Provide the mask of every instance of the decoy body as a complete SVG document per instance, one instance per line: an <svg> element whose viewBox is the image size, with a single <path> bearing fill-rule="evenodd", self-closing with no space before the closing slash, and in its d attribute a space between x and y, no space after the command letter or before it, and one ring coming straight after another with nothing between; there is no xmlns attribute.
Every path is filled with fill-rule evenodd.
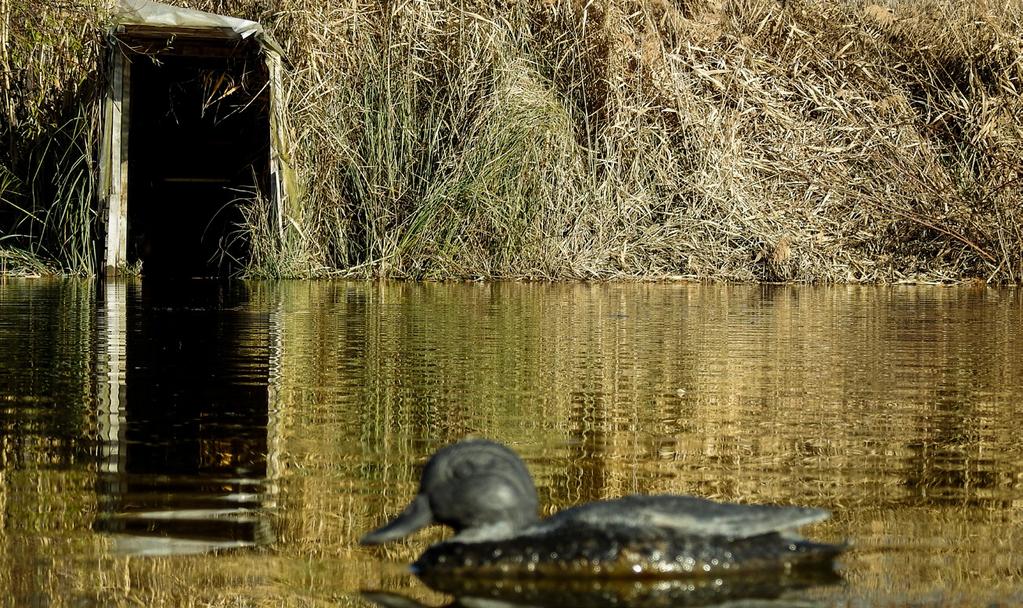
<svg viewBox="0 0 1023 608"><path fill-rule="evenodd" d="M544 520L539 520L536 487L523 461L506 446L487 440L467 440L440 449L428 462L422 474L419 493L401 515L360 539L363 545L379 544L401 538L433 523L450 526L457 534L428 548L412 566L417 574L433 577L459 573L477 576L640 577L713 576L776 570L785 571L804 566L828 566L845 546L810 542L795 534L798 527L826 519L830 514L822 509L724 503L684 495L634 496L590 503L562 511Z"/></svg>

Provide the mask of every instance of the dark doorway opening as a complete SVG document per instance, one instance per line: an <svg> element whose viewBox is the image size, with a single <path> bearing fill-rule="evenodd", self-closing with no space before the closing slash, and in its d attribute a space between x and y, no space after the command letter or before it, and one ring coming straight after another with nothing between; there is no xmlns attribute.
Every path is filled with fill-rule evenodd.
<svg viewBox="0 0 1023 608"><path fill-rule="evenodd" d="M130 68L131 88L128 136L130 151L128 166L128 263L141 263L143 277L229 277L243 268L249 249L244 223L243 206L269 190L270 135L268 71L256 44L216 41L200 41L174 47L174 40L167 40L165 51L134 57Z"/></svg>

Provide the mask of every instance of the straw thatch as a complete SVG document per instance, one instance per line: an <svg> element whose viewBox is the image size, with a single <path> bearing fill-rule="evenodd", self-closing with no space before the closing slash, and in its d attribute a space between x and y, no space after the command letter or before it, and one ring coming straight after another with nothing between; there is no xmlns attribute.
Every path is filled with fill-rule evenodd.
<svg viewBox="0 0 1023 608"><path fill-rule="evenodd" d="M255 214L253 274L304 273L435 278L689 278L751 281L1019 281L1023 270L1021 187L1023 3L947 0L869 2L786 0L655 0L345 3L316 0L178 0L176 4L258 20L281 42L292 65L286 84L294 163L304 192L298 226L305 246L288 249L260 242L259 215ZM0 0L0 112L0 197L38 218L71 187L32 190L32 149L54 134L94 77L105 16L98 0L60 2ZM29 235L56 257L67 256L67 238L36 229ZM17 214L23 234L34 223ZM88 235L72 240L71 250L90 240ZM75 226L83 213L64 213Z"/></svg>

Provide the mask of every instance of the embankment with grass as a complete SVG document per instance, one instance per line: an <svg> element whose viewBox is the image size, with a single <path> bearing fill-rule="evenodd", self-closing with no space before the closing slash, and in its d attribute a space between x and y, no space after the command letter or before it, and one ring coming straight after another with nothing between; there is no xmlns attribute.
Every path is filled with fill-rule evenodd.
<svg viewBox="0 0 1023 608"><path fill-rule="evenodd" d="M294 221L302 246L278 244L258 211L250 213L251 275L340 275L427 278L707 279L745 281L866 282L983 280L1018 283L1023 275L1023 1L692 0L328 2L324 0L170 0L174 4L259 20L282 45L291 64L285 83L291 162L303 188ZM0 250L29 251L53 267L80 272L94 265L99 227L92 194L97 68L110 7L99 0L0 0L0 220L5 220Z"/></svg>

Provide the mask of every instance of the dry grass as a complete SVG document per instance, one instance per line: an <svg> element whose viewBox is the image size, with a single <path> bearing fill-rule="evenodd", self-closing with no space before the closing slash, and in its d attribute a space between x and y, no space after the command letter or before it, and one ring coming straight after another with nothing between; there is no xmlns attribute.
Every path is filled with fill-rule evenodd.
<svg viewBox="0 0 1023 608"><path fill-rule="evenodd" d="M173 3L257 19L284 45L292 65L285 92L294 138L291 154L302 185L300 262L260 263L261 274L336 274L422 278L686 278L747 281L957 281L971 278L1018 283L1023 275L1023 217L1021 191L1023 3L943 0L838 1L552 0L488 2L334 3L317 0L204 0ZM5 41L0 78L18 81L0 93L0 110L19 119L16 128L0 127L0 165L19 175L16 149L45 129L42 117L61 115L59 100L74 96L94 68L103 12L94 0L37 5L46 44L29 53L12 21L30 3L0 0L0 23ZM271 255L295 256L295 247L269 247Z"/></svg>
<svg viewBox="0 0 1023 608"><path fill-rule="evenodd" d="M7 259L33 260L32 273L42 268L86 275L95 269L96 219L94 154L97 130L95 94L98 57L102 49L100 24L105 13L101 2L49 2L42 0L0 0L0 239L6 247L19 249L17 257L12 251Z"/></svg>

